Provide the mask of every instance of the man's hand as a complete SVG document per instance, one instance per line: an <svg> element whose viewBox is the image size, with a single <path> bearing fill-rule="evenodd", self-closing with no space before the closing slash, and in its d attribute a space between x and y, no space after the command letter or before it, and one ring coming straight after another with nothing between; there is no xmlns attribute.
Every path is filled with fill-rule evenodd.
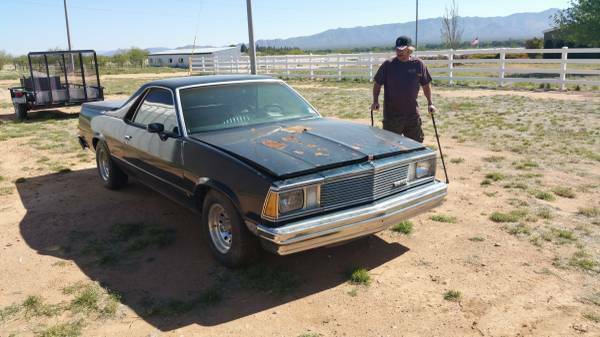
<svg viewBox="0 0 600 337"><path fill-rule="evenodd" d="M371 106L371 110L373 111L375 110L379 110L380 106L379 102L373 102Z"/></svg>
<svg viewBox="0 0 600 337"><path fill-rule="evenodd" d="M436 112L437 112L437 108L432 104L429 104L428 107L428 111L431 115Z"/></svg>

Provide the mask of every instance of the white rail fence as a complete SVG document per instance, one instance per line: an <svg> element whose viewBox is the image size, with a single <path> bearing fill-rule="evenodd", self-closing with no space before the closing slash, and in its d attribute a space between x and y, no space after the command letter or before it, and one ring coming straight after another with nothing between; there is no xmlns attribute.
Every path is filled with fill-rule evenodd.
<svg viewBox="0 0 600 337"><path fill-rule="evenodd" d="M568 84L600 86L600 58L569 58L569 54L600 54L600 48L565 48L559 49L532 49L510 48L432 51L421 51L416 53L428 66L433 78L437 80L446 81L450 84L460 81L494 82L501 86L511 83L525 83L558 84L564 90ZM381 63L394 55L386 53L359 53L355 54L295 55L261 56L257 57L257 73L288 78L329 79L367 79L371 81ZM190 71L196 74L250 74L250 63L247 55L239 58L227 57L219 57L191 56L190 61ZM530 58L525 54L533 54L539 57L544 54L554 54L554 58Z"/></svg>

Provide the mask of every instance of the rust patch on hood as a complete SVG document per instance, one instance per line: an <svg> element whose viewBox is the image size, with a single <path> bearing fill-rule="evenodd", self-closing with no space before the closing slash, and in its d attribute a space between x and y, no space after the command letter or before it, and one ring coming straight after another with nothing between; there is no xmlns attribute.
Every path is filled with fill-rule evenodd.
<svg viewBox="0 0 600 337"><path fill-rule="evenodd" d="M280 129L285 132L292 133L299 133L306 132L310 130L310 128L301 125L297 125L295 126L291 126Z"/></svg>
<svg viewBox="0 0 600 337"><path fill-rule="evenodd" d="M261 142L261 143L267 147L275 149L282 149L286 147L286 145L280 142L274 140L268 139L266 139Z"/></svg>

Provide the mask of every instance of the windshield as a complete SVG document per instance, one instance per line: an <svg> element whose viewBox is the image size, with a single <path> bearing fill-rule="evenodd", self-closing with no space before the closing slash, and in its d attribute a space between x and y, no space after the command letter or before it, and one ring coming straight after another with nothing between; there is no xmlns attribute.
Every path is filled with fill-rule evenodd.
<svg viewBox="0 0 600 337"><path fill-rule="evenodd" d="M309 104L291 89L282 83L272 82L255 82L251 83L230 84L184 89L180 91L180 98L183 116L188 133L193 133L266 123L318 116L317 112L312 109Z"/></svg>

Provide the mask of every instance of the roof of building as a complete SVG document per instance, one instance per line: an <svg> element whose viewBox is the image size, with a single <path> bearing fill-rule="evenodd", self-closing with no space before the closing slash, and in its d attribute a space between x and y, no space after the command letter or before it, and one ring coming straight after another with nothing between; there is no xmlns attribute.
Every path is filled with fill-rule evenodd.
<svg viewBox="0 0 600 337"><path fill-rule="evenodd" d="M174 90L180 87L201 84L222 83L235 81L256 80L273 79L273 77L261 75L210 75L208 76L192 76L161 79L147 83L145 86L163 86Z"/></svg>
<svg viewBox="0 0 600 337"><path fill-rule="evenodd" d="M149 56L170 55L184 55L209 54L222 51L226 51L234 49L238 49L238 47L204 47L202 48L193 48L177 49L161 51L161 52L150 53Z"/></svg>

